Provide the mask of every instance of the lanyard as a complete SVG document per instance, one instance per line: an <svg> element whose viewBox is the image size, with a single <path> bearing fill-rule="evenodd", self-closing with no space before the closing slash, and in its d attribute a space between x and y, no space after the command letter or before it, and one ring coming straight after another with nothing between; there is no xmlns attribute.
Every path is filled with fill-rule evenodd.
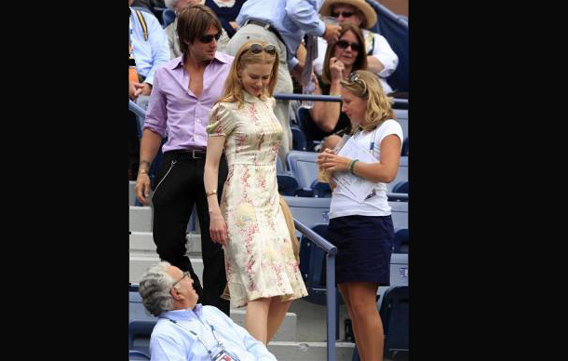
<svg viewBox="0 0 568 361"><path fill-rule="evenodd" d="M167 318L167 319L180 328L187 332L188 332L197 337L197 338L203 345L207 351L210 357L212 357L212 351L209 347L208 345L203 338L192 330L189 330L185 328L178 324L175 320ZM212 325L211 325L205 320L199 320L207 326L209 326L216 341L218 345L221 349L224 349L224 347L217 335L217 333Z"/></svg>

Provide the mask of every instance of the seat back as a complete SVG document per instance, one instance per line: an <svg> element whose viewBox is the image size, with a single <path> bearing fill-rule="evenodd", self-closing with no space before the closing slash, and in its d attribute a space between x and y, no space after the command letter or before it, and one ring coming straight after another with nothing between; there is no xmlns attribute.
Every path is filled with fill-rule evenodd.
<svg viewBox="0 0 568 361"><path fill-rule="evenodd" d="M408 202L400 202L392 201L394 202L388 201L389 205L391 208L391 215L393 223L394 229L408 228Z"/></svg>
<svg viewBox="0 0 568 361"><path fill-rule="evenodd" d="M332 191L330 186L329 183L326 183L320 182L316 179L317 180L314 180L310 186L313 192L313 196L316 197L331 197Z"/></svg>
<svg viewBox="0 0 568 361"><path fill-rule="evenodd" d="M408 114L408 109L394 109L394 111L396 115L397 120L401 126L403 133L403 137L407 137L409 134L408 135L409 130L408 125L409 121Z"/></svg>
<svg viewBox="0 0 568 361"><path fill-rule="evenodd" d="M405 253L407 254L409 250L409 232L408 228L400 228L402 229L397 229L395 232L393 244L393 253Z"/></svg>
<svg viewBox="0 0 568 361"><path fill-rule="evenodd" d="M149 321L139 321L135 320L133 321L129 321L129 350L136 350L148 354L150 353L149 344L150 337L152 333L153 329L157 322L157 320Z"/></svg>
<svg viewBox="0 0 568 361"><path fill-rule="evenodd" d="M408 286L392 286L385 291L379 311L383 325L385 335L384 352L384 357L394 360L408 360L409 342L409 290Z"/></svg>
<svg viewBox="0 0 568 361"><path fill-rule="evenodd" d="M318 224L322 223L326 224L329 223L328 214L330 206L331 198L318 198L298 197L284 196L285 199L292 213L293 217L308 227L311 228Z"/></svg>
<svg viewBox="0 0 568 361"><path fill-rule="evenodd" d="M309 294L304 299L309 302L322 305L326 304L326 259L325 252L305 236L302 235L300 251L300 270ZM318 224L310 228L325 239L329 241L329 234L327 230L327 224Z"/></svg>
<svg viewBox="0 0 568 361"><path fill-rule="evenodd" d="M158 318L149 314L144 308L140 294L137 291L137 286L135 287L131 287L129 294L129 350L133 350L140 351L147 354L150 354L149 345L149 340L153 329L158 319Z"/></svg>
<svg viewBox="0 0 568 361"><path fill-rule="evenodd" d="M151 357L147 354L143 352L136 350L129 350L129 360L151 360Z"/></svg>
<svg viewBox="0 0 568 361"><path fill-rule="evenodd" d="M306 151L307 149L307 144L306 137L302 129L296 126L291 126L292 138L292 149L295 150Z"/></svg>
<svg viewBox="0 0 568 361"><path fill-rule="evenodd" d="M286 162L289 170L291 171L298 182L300 188L309 188L312 183L317 177L318 172L316 163L317 153L313 152L291 150L286 156Z"/></svg>
<svg viewBox="0 0 568 361"><path fill-rule="evenodd" d="M404 193L408 194L409 190L409 182L407 181L403 181L396 183L392 188L392 193Z"/></svg>
<svg viewBox="0 0 568 361"><path fill-rule="evenodd" d="M406 136L403 142L401 153L401 156L405 156L408 157L409 151L409 140L408 136Z"/></svg>
<svg viewBox="0 0 568 361"><path fill-rule="evenodd" d="M394 185L400 182L409 180L408 179L408 156L401 156L400 159L399 165L395 179L391 182L387 184L387 192L393 192L392 189Z"/></svg>
<svg viewBox="0 0 568 361"><path fill-rule="evenodd" d="M277 174L278 192L285 196L295 196L297 188L299 188L298 183L294 177L290 175L284 174Z"/></svg>
<svg viewBox="0 0 568 361"><path fill-rule="evenodd" d="M174 11L170 9L165 9L162 13L162 20L163 28L165 28L172 23L173 23L176 17L176 15Z"/></svg>

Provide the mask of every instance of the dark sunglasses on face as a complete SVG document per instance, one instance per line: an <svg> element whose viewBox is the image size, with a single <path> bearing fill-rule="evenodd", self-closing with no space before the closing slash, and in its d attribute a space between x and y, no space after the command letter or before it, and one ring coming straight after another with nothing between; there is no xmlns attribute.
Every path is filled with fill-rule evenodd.
<svg viewBox="0 0 568 361"><path fill-rule="evenodd" d="M214 35L205 35L203 36L198 40L202 43L207 44L211 42L214 38L217 42L220 39L221 35L220 31L219 33L218 33Z"/></svg>
<svg viewBox="0 0 568 361"><path fill-rule="evenodd" d="M256 44L252 44L250 48L246 50L250 50L253 54L257 54L263 51L263 50L267 53L273 55L276 53L276 49L274 45L270 44L269 44L264 47L260 44L254 43Z"/></svg>
<svg viewBox="0 0 568 361"><path fill-rule="evenodd" d="M348 18L354 15L354 12L332 12L331 15L332 17L337 18L341 15L344 17L342 18Z"/></svg>
<svg viewBox="0 0 568 361"><path fill-rule="evenodd" d="M357 52L361 50L361 45L357 43L350 43L344 40L340 40L335 44L341 49L345 49L350 46L353 51L357 51Z"/></svg>

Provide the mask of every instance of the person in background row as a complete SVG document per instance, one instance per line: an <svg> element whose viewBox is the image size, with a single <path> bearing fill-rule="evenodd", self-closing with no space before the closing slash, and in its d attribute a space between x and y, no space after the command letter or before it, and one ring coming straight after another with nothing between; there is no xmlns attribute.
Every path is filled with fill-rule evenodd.
<svg viewBox="0 0 568 361"><path fill-rule="evenodd" d="M370 194L353 194L351 188L331 180L330 184L333 190L329 215L330 220L328 229L332 243L337 247L336 264L336 282L347 307L353 327L357 347L362 361L383 360L384 336L383 326L376 305L376 296L379 285L390 285L390 261L394 232L390 208L387 197L387 184L396 178L399 163L403 137L401 126L394 118L391 106L392 99L386 96L376 75L368 71L360 70L351 74L347 80L341 80L342 89L343 109L350 119L354 133L349 141L360 148L365 149L379 162L366 162L339 155L334 150L326 149L317 157L318 166L335 175L341 176L347 173L373 184ZM365 197L361 204L358 199Z"/></svg>
<svg viewBox="0 0 568 361"><path fill-rule="evenodd" d="M198 304L199 296L193 286L194 282L190 275L167 262L160 262L148 269L142 276L139 282L139 290L144 307L153 315L159 318L151 334L150 342L151 360L186 361L236 360L245 361L275 361L276 359L266 348L263 344L255 339L244 329L238 325L229 317L215 307Z"/></svg>
<svg viewBox="0 0 568 361"><path fill-rule="evenodd" d="M339 96L341 91L341 81L346 80L351 72L358 70L367 70L367 58L365 50L365 45L361 29L354 25L347 23L342 23L342 27L339 40L331 46L327 47L322 75L316 83L315 94L332 95ZM312 122L307 122L304 124L308 139L313 140L322 140L328 136L339 133L350 133L351 129L351 125L348 116L341 110L342 102L314 102L313 106L309 111Z"/></svg>
<svg viewBox="0 0 568 361"><path fill-rule="evenodd" d="M224 29L227 33L230 39L234 35L237 29L238 25L235 21L243 5L247 0L205 0L205 5L208 6L216 13L220 20Z"/></svg>
<svg viewBox="0 0 568 361"><path fill-rule="evenodd" d="M381 35L365 29L373 27L377 21L377 16L375 10L364 0L325 0L320 11L321 15L326 16L330 16L342 23L346 22L357 26L363 29L363 37L365 40L365 47L367 56L368 70L380 77L381 84L386 94L390 93L392 89L386 80L397 68L399 61L398 57L391 47L386 39ZM324 55L326 52L327 43L322 41L318 41L318 53L319 57L314 61L314 69L317 74L322 74L323 69Z"/></svg>
<svg viewBox="0 0 568 361"><path fill-rule="evenodd" d="M181 10L189 6L196 4L204 5L205 0L166 0L165 3L166 7L174 11L176 15L176 17L172 23L166 26L165 31L168 39L168 43L170 51L170 58L173 59L181 56L182 54L179 43L179 39L177 31L177 16ZM224 28L218 41L217 51L225 53L229 38Z"/></svg>
<svg viewBox="0 0 568 361"><path fill-rule="evenodd" d="M323 37L328 42L332 43L337 41L340 29L339 25L327 25L319 19L318 12L324 0L247 0L242 7L237 19L240 28L230 40L228 46L228 53L234 55L244 43L255 40L262 41L275 45L280 59L278 78L275 91L279 93L292 93L293 89L291 73L299 82L304 66L295 56L297 49L305 34ZM286 100L277 100L274 112L279 121L284 133L279 152L282 164L286 164L285 157L292 148L292 138L290 126L290 102Z"/></svg>
<svg viewBox="0 0 568 361"><path fill-rule="evenodd" d="M138 201L149 206L151 186L148 172L164 138L162 161L156 177L156 184L152 198L153 212L153 237L161 260L167 261L184 271L189 271L195 283L195 287L204 304L214 305L229 316L229 301L220 298L226 284L224 257L221 246L212 242L208 232L201 231L201 240L203 263L203 289L186 253L186 233L189 220L195 204L201 229L209 230L209 215L203 179L207 141L206 129L211 109L222 94L223 85L231 67L233 57L216 51L222 26L211 9L202 5L193 5L181 11L178 18L178 34L183 55L168 62L156 71L153 90L146 115L140 149L140 166L135 188ZM228 173L224 157L220 165L219 184L223 183ZM219 186L219 196L222 190Z"/></svg>
<svg viewBox="0 0 568 361"><path fill-rule="evenodd" d="M141 107L145 109L147 104L148 98L151 93L152 89L154 74L157 68L169 60L169 49L166 35L162 27L157 18L148 12L135 10L129 7L131 28L130 38L132 46L132 54L136 63L136 69L139 76L139 85L134 84L141 89L140 95L137 102ZM133 0L129 0L129 6L132 5Z"/></svg>
<svg viewBox="0 0 568 361"><path fill-rule="evenodd" d="M280 202L276 172L278 151L282 136L282 128L273 111L274 101L273 95L279 66L278 55L275 45L264 42L253 41L243 44L236 55L225 88L224 95L212 110L210 123L207 129L209 136L204 180L207 191L211 221L210 231L212 240L224 245L227 274L227 281L232 307L247 306L245 317L245 326L252 336L266 344L273 338L283 320L292 300L306 296L307 292L294 252L294 242L298 239L292 239ZM216 195L219 161L224 151L229 168L229 175L223 189L223 195L220 206Z"/></svg>

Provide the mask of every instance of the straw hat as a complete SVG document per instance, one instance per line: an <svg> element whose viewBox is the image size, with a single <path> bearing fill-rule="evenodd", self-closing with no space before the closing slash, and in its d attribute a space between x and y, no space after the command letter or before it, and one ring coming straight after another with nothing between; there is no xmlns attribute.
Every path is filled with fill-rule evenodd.
<svg viewBox="0 0 568 361"><path fill-rule="evenodd" d="M341 4L350 5L357 8L363 15L366 19L366 28L368 29L374 26L377 21L377 17L376 13L372 7L364 0L326 0L321 8L320 13L325 16L331 16L331 6L337 4Z"/></svg>

